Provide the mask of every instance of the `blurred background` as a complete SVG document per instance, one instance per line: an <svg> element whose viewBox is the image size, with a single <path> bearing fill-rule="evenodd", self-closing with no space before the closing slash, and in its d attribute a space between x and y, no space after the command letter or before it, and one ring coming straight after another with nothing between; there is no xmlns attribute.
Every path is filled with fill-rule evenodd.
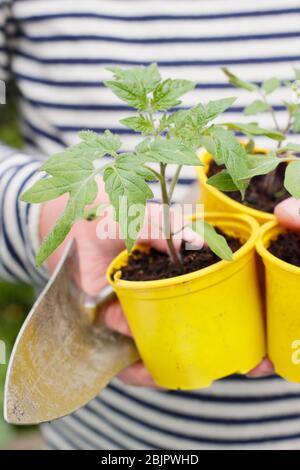
<svg viewBox="0 0 300 470"><path fill-rule="evenodd" d="M16 336L32 304L34 296L33 290L30 286L10 284L0 281L0 340L5 342L6 346L6 362L8 361ZM7 365L0 365L0 449L12 449L37 448L41 445L37 428L9 426L3 419L3 395L6 371ZM7 104L0 106L0 141L4 142L13 147L22 148L22 141L18 130L16 106L12 98L8 98ZM12 92L7 95L13 96Z"/></svg>

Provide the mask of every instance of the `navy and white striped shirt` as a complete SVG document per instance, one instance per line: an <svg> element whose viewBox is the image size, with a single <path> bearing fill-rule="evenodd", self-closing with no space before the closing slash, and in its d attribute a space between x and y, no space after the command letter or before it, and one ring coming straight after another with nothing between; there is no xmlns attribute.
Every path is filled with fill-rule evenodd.
<svg viewBox="0 0 300 470"><path fill-rule="evenodd" d="M129 116L131 111L102 85L109 75L105 68L109 64L122 66L157 62L164 77L194 79L198 87L186 97L184 106L228 96L239 96L238 100L228 113L227 119L243 120L242 107L252 99L247 92L228 86L219 66L227 66L245 79L260 83L264 79L274 76L285 80L293 77L293 67L300 67L300 0L262 0L258 1L204 0L0 0L0 79L15 81L17 88L22 130L27 146L27 154L0 147L0 277L13 281L20 280L42 285L46 279L45 271L37 271L34 266L34 256L39 242L37 232L39 208L18 201L18 196L37 176L37 170L42 158L76 142L78 130L85 128L101 131L107 127L123 135L125 149L131 149L139 137L118 123L121 118ZM254 380L237 377L231 377L216 383L208 389L192 392L168 392L125 386L116 380L93 402L73 415L44 427L44 433L50 448L71 449L300 449L300 386L286 382L276 377ZM193 169L186 168L176 198L181 199L195 178ZM271 96L282 124L285 118L282 103L286 92L280 90ZM261 124L272 126L269 116L261 115Z"/></svg>

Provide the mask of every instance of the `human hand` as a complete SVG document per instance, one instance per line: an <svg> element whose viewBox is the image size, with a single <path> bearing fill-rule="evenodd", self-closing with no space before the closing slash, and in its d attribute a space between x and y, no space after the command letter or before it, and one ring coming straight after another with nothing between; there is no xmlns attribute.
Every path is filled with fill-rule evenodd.
<svg viewBox="0 0 300 470"><path fill-rule="evenodd" d="M77 244L79 270L74 273L74 279L79 288L89 296L96 296L106 284L106 271L109 264L125 247L124 241L118 236L118 227L113 219L111 207L107 207L103 214L106 218L104 223L109 224L112 233L117 235L110 239L108 234L99 233L99 222L102 218L92 221L80 221L76 223L66 240L74 238ZM162 211L160 206L156 204L149 204L146 211L145 222L142 232L140 242L149 244L162 251L167 251L167 245L159 228L162 220ZM52 228L55 222L63 212L67 201L65 196L45 203L42 208L40 222L40 236L42 240ZM125 335L132 336L124 314L118 301L114 300L101 310L101 317L108 327ZM118 376L125 384L148 387L157 387L151 376L140 360L121 372ZM54 270L64 250L66 241L48 258L48 265L50 272ZM184 239L191 243L201 243L200 237L187 227L184 231ZM183 225L183 219L181 214L173 211L173 232L178 231ZM97 203L107 203L108 201L102 182L99 181L99 195ZM178 237L174 241L176 248L179 249L182 239ZM153 231L153 224L157 224L157 229Z"/></svg>
<svg viewBox="0 0 300 470"><path fill-rule="evenodd" d="M283 201L277 205L274 212L277 219L280 224L290 229L300 231L300 200L293 198L288 198ZM275 373L273 365L271 361L267 357L257 367L248 373L248 377L256 378L271 375Z"/></svg>
<svg viewBox="0 0 300 470"><path fill-rule="evenodd" d="M296 199L291 197L286 199L277 205L275 209L275 214L280 224L292 230L300 231L300 199Z"/></svg>

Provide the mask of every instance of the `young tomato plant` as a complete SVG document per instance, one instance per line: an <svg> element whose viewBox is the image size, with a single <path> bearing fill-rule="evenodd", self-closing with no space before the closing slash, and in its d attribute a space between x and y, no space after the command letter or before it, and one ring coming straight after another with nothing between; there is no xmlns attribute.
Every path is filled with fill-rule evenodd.
<svg viewBox="0 0 300 470"><path fill-rule="evenodd" d="M232 85L245 90L254 95L254 99L244 110L244 115L249 116L257 115L263 113L269 113L274 125L275 131L271 133L258 127L257 123L245 124L236 124L228 123L227 126L230 129L242 130L249 139L247 144L244 148L244 161L245 169L244 173L238 176L239 184L245 184L244 189L247 187L252 177L265 174L264 189L267 194L273 195L275 191L273 186L276 181L276 169L281 162L291 163L286 167L284 185L288 192L296 198L300 198L300 160L296 154L300 152L300 145L293 143L286 143L287 137L290 132L299 133L300 129L300 70L295 70L295 82L282 82L274 77L266 80L259 86L256 84L248 82L242 80L232 73L227 68L223 68L223 71ZM287 117L285 125L280 126L278 117L275 108L269 103L269 96L283 86L290 90L291 96L290 101L283 101L285 107ZM231 191L240 189L232 177L232 172L228 169L208 179L208 183L223 191ZM263 135L277 141L277 146L266 155L252 154L255 148L254 137ZM222 163L218 158L215 158L217 164Z"/></svg>
<svg viewBox="0 0 300 470"><path fill-rule="evenodd" d="M85 218L87 206L94 202L98 189L95 179L100 173L103 177L106 191L114 210L115 220L119 223L128 251L132 250L143 222L146 202L153 197L149 182L155 180L160 183L164 220L163 227L166 237L170 255L175 263L181 263L174 246L170 220L170 209L172 198L183 165L197 166L202 164L197 155L197 151L201 145L211 151L219 164L224 163L227 171L222 177L229 178L231 184L243 194L247 185L246 181L249 177L249 167L247 163L247 152L235 137L231 129L237 129L245 134L266 135L279 141L284 138L280 132L262 129L252 123L248 126L240 124L214 124L213 121L235 102L235 98L228 98L197 105L189 109L176 109L181 103L180 98L196 86L192 81L177 79L162 79L155 63L147 67L136 67L128 69L108 68L114 76L104 84L118 97L136 110L136 114L121 120L122 124L142 135L142 141L130 152L122 152L120 137L107 130L100 135L92 131L83 131L79 133L80 142L51 157L40 168L47 175L22 195L22 200L31 203L42 203L67 193L69 197L65 211L43 242L37 256L37 265L41 265L46 259L63 241L76 221ZM205 222L201 231L210 248L221 258L231 260L232 254L224 237L220 236L213 228ZM166 177L166 169L169 164L177 166L173 178L169 186ZM113 159L107 164L101 166L101 158L108 155ZM130 227L133 221L137 228L133 235ZM131 210L138 205L138 211Z"/></svg>

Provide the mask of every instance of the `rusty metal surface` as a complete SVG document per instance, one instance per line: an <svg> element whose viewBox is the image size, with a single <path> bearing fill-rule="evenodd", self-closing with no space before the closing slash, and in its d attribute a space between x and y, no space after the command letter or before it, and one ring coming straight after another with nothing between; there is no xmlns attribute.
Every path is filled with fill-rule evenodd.
<svg viewBox="0 0 300 470"><path fill-rule="evenodd" d="M118 372L138 359L138 353L132 340L105 328L101 322L94 322L90 311L83 309L70 278L70 272L76 268L75 244L70 242L60 264L30 313L17 339L9 365L5 389L4 417L9 423L20 424L35 424L56 419L71 413L86 404L98 394Z"/></svg>

